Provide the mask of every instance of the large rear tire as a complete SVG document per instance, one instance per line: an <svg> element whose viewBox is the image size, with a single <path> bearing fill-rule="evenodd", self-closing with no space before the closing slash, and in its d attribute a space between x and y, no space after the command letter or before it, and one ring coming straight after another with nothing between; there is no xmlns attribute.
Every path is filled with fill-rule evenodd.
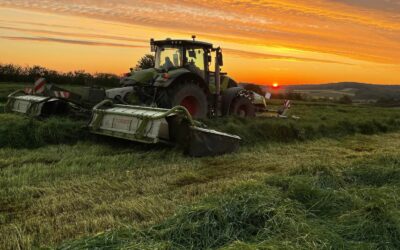
<svg viewBox="0 0 400 250"><path fill-rule="evenodd" d="M208 104L206 95L202 89L198 85L191 83L185 83L179 85L172 89L169 95L171 106L172 107L180 105L185 107L190 113L194 118L206 118L208 111Z"/></svg>
<svg viewBox="0 0 400 250"><path fill-rule="evenodd" d="M250 100L244 97L239 96L234 99L231 105L229 114L230 113L232 115L242 117L255 117L255 107Z"/></svg>

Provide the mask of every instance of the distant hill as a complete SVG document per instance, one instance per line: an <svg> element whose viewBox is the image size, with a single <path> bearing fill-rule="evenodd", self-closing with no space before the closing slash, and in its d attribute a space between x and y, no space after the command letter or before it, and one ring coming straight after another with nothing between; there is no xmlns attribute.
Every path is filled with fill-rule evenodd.
<svg viewBox="0 0 400 250"><path fill-rule="evenodd" d="M351 82L341 82L339 83L317 84L295 85L285 86L284 90L294 92L308 94L312 96L327 97L331 97L335 98L340 97L344 95L349 95L355 100L377 100L381 98L389 98L400 99L400 85L386 85L370 84Z"/></svg>

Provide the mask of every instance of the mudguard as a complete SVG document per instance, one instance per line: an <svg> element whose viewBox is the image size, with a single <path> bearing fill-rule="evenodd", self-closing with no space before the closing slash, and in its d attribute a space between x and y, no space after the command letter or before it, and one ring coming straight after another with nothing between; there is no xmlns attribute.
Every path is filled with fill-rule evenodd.
<svg viewBox="0 0 400 250"><path fill-rule="evenodd" d="M224 116L229 114L231 104L234 99L242 93L244 93L247 95L251 95L251 93L241 87L231 87L233 88L229 88L222 92L222 102L221 107L222 115L224 115Z"/></svg>

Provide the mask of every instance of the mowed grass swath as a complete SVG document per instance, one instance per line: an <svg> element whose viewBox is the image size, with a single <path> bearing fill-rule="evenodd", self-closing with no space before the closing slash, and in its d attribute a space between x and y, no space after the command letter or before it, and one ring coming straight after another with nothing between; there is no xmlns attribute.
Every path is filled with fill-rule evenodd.
<svg viewBox="0 0 400 250"><path fill-rule="evenodd" d="M113 139L88 135L83 122L60 117L38 120L12 114L0 114L1 147L0 152L0 223L1 248L7 249L44 247L70 249L78 248L189 249L207 248L244 249L271 248L398 248L398 209L396 205L398 176L396 165L399 161L398 156L400 111L395 109L320 103L295 103L291 112L301 120L264 118L260 117L253 120L234 118L203 120L209 126L240 135L243 139L242 146L238 153L216 157L190 158L171 146L150 146Z"/></svg>

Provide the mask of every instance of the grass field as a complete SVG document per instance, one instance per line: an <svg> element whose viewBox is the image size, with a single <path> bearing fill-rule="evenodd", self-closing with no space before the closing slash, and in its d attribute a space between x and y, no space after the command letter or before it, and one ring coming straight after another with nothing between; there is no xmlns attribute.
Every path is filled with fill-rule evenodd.
<svg viewBox="0 0 400 250"><path fill-rule="evenodd" d="M356 89L348 88L347 89L339 90L323 90L325 89L317 90L295 90L294 93L304 94L309 96L313 98L326 98L339 99L344 96L349 96L354 97L355 95Z"/></svg>
<svg viewBox="0 0 400 250"><path fill-rule="evenodd" d="M88 135L79 122L58 118L38 121L11 114L0 114L0 249L60 248L65 249L97 248L118 249L364 249L398 249L400 245L399 195L400 173L398 166L400 162L400 110L360 106L297 103L293 107L291 113L300 116L301 120L260 118L252 120L230 118L205 121L209 126L238 134L244 139L239 153L217 157L191 158L182 155L179 149L162 146L147 146L106 138L98 138Z"/></svg>

